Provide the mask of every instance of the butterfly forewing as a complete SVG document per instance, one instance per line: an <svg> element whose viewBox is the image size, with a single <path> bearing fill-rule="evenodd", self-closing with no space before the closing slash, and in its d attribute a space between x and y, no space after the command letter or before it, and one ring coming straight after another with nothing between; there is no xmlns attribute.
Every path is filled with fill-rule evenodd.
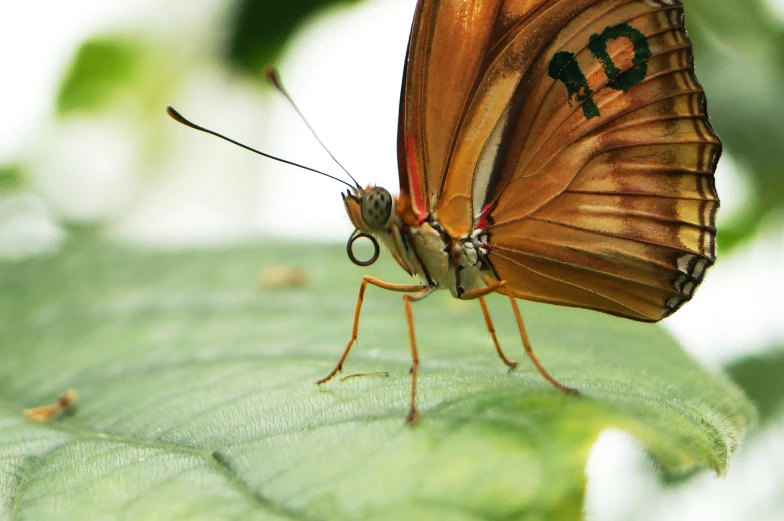
<svg viewBox="0 0 784 521"><path fill-rule="evenodd" d="M485 0L481 2L468 2L461 0L444 0L439 2L419 1L412 31L405 76L399 148L406 152L406 183L414 206L426 214L431 211L442 192L442 185L465 110L472 98L477 78L481 74L486 50L491 43L491 30L503 2L499 0Z"/></svg>
<svg viewBox="0 0 784 521"><path fill-rule="evenodd" d="M715 215L719 204L712 179L722 146L708 123L704 93L694 75L692 49L684 28L682 7L679 0L523 0L499 2L477 0L448 2L421 1L418 10L428 13L433 26L415 25L414 42L407 67L401 140L409 180L420 183L419 203L426 212L434 215L454 238L471 233L480 217L491 223L489 260L500 278L507 280L516 297L593 309L641 320L656 321L675 311L690 298L715 258ZM449 42L460 41L467 31L465 52L474 53L464 69L449 53Z"/></svg>

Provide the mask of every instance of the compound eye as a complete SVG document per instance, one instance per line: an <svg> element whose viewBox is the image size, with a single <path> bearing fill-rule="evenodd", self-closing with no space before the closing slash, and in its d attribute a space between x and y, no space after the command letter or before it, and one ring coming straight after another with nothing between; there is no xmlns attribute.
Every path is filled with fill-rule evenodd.
<svg viewBox="0 0 784 521"><path fill-rule="evenodd" d="M361 217L368 226L373 229L383 229L391 214L392 208L392 196L386 189L379 187L374 187L367 192L361 201Z"/></svg>

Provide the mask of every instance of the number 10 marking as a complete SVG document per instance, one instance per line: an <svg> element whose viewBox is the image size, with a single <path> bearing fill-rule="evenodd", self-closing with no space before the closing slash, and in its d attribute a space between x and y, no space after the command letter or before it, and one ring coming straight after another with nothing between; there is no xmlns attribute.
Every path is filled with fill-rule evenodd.
<svg viewBox="0 0 784 521"><path fill-rule="evenodd" d="M646 37L643 33L627 24L620 24L612 27L608 27L600 34L595 34L591 36L587 47L601 63L607 76L610 80L607 85L612 89L627 92L634 87L642 83L648 72L648 60L651 56L651 51ZM567 89L570 101L572 97L576 98L577 102L582 104L583 113L587 119L601 116L600 110L592 98L594 93L591 89L585 76L575 58L575 54L568 51L562 51L555 54L549 65L549 74L552 78L563 82ZM620 38L626 38L631 42L634 50L633 66L625 71L620 71L609 54L608 47L610 42Z"/></svg>

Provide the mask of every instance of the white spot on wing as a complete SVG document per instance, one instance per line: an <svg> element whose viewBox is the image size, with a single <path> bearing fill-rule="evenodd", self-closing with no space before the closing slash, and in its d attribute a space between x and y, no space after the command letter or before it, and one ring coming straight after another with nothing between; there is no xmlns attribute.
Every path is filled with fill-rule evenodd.
<svg viewBox="0 0 784 521"><path fill-rule="evenodd" d="M676 311L685 300L683 297L678 296L674 296L669 299L666 304L666 308L671 312Z"/></svg>
<svg viewBox="0 0 784 521"><path fill-rule="evenodd" d="M686 275L681 275L676 280L674 284L676 291L681 292L683 291L683 286L688 280L688 276Z"/></svg>
<svg viewBox="0 0 784 521"><path fill-rule="evenodd" d="M505 129L509 118L509 111L507 110L499 120L481 154L474 172L473 189L472 198L475 224L487 200L487 192L503 135Z"/></svg>
<svg viewBox="0 0 784 521"><path fill-rule="evenodd" d="M690 274L692 262L696 259L696 255L688 254L680 257L677 262L679 271L685 274Z"/></svg>
<svg viewBox="0 0 784 521"><path fill-rule="evenodd" d="M693 274L694 279L698 281L702 281L706 270L710 263L707 259L703 258L698 261L695 267Z"/></svg>

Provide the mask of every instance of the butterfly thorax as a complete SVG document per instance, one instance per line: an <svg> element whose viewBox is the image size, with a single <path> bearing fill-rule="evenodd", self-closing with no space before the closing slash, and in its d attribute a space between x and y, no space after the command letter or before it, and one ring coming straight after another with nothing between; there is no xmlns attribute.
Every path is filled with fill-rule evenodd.
<svg viewBox="0 0 784 521"><path fill-rule="evenodd" d="M429 220L416 227L404 227L402 234L408 246L409 256L419 269L413 270L425 283L449 290L455 298L460 298L464 293L483 288L492 280L497 280L486 257L488 248L485 233L478 229L472 236L454 239L450 237L439 224L437 219L431 216Z"/></svg>
<svg viewBox="0 0 784 521"><path fill-rule="evenodd" d="M350 219L359 232L372 235L385 246L402 268L412 276L416 276L427 286L449 290L455 298L460 298L463 293L482 288L492 281L497 279L487 259L488 247L488 238L485 230L476 230L468 237L452 238L439 223L437 217L432 214L422 221L410 222L397 211L397 198L388 195L387 191L379 187L369 187L364 190L344 195L344 202Z"/></svg>

